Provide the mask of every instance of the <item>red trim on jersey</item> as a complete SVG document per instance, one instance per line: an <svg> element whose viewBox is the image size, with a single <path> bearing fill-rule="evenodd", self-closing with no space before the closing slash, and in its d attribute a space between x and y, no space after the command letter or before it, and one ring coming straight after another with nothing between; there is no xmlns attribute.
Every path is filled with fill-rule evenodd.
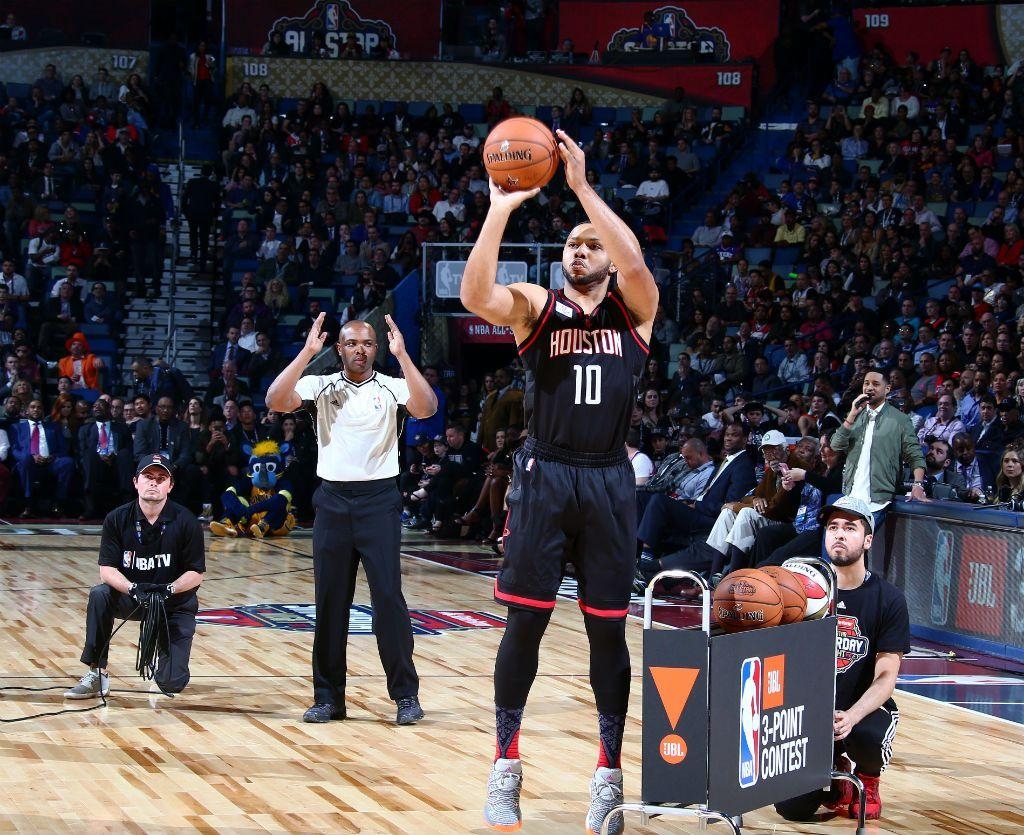
<svg viewBox="0 0 1024 835"><path fill-rule="evenodd" d="M579 304L568 298L565 294L563 289L559 289L556 293L557 296L568 305L574 308L580 315L585 316L587 315Z"/></svg>
<svg viewBox="0 0 1024 835"><path fill-rule="evenodd" d="M579 599L578 603L579 607L584 614L589 614L598 617L610 619L616 619L624 617L628 614L629 610L628 606L621 609L605 609L589 606Z"/></svg>
<svg viewBox="0 0 1024 835"><path fill-rule="evenodd" d="M555 600L546 601L512 595L501 591L498 586L497 580L495 580L494 591L494 597L501 602L545 610L552 609L555 607Z"/></svg>
<svg viewBox="0 0 1024 835"><path fill-rule="evenodd" d="M633 323L632 317L621 298L613 291L609 291L606 298L611 298L619 307L622 311L627 322L630 332L634 339L645 354L650 354L650 347L639 335Z"/></svg>
<svg viewBox="0 0 1024 835"><path fill-rule="evenodd" d="M542 311L541 316L534 330L520 346L517 346L517 350L521 356L526 351L527 351L536 340L550 316L554 306L554 295L549 289L547 303Z"/></svg>

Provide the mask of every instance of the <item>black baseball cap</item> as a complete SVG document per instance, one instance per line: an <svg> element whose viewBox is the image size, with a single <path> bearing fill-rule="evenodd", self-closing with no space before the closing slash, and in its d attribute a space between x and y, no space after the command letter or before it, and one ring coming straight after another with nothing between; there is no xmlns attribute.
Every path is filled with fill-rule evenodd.
<svg viewBox="0 0 1024 835"><path fill-rule="evenodd" d="M154 466L163 468L173 479L173 466L168 457L157 452L156 454L147 455L143 456L139 459L136 471L136 476L140 475L144 470Z"/></svg>

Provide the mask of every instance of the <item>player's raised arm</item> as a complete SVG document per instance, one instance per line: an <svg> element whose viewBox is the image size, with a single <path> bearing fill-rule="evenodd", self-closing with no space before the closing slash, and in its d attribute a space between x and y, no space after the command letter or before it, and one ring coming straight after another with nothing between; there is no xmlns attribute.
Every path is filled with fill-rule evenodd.
<svg viewBox="0 0 1024 835"><path fill-rule="evenodd" d="M516 208L539 192L537 188L519 192L505 192L491 180L490 185L490 205L477 240L468 258L460 290L460 298L466 309L493 324L525 329L543 305L547 293L540 286L521 283L504 286L496 283L499 250L508 219Z"/></svg>
<svg viewBox="0 0 1024 835"><path fill-rule="evenodd" d="M634 319L634 325L645 337L649 337L658 302L659 292L652 275L646 264L639 241L628 226L594 190L586 180L585 152L563 131L559 130L555 132L559 139L558 149L564 165L567 183L577 196L587 217L596 230L618 273L617 285Z"/></svg>

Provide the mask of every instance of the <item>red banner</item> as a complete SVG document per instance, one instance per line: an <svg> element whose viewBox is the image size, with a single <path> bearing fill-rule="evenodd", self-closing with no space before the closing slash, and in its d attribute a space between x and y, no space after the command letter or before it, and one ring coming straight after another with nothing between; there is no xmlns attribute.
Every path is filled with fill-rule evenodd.
<svg viewBox="0 0 1024 835"><path fill-rule="evenodd" d="M1018 52L1021 27L1024 16L1024 4L997 3L981 5L910 7L888 7L854 10L854 23L862 48L866 51L880 43L898 65L902 65L909 51L916 51L925 64L937 58L944 47L950 47L954 61L961 48L967 48L978 65L1008 65L1013 59L1004 45Z"/></svg>
<svg viewBox="0 0 1024 835"><path fill-rule="evenodd" d="M52 0L46 3L25 3L13 4L6 11L16 12L17 23L26 29L27 37L26 48L38 47L41 35L47 30L60 32L66 44L80 44L82 34L89 32L102 33L105 46L144 49L148 46L150 16L149 5L135 2L112 2L98 8L76 0ZM86 82L91 83L91 77L87 77Z"/></svg>
<svg viewBox="0 0 1024 835"><path fill-rule="evenodd" d="M645 2L596 2L592 0L562 0L559 6L560 39L570 38L579 50L589 51L596 42L607 62L617 53L650 63L664 55L665 63L691 63L718 64L751 60L761 65L761 83L771 82L774 77L773 45L779 31L779 0L694 0L676 5Z"/></svg>
<svg viewBox="0 0 1024 835"><path fill-rule="evenodd" d="M962 539L960 568L957 589L956 624L958 628L997 639L1003 635L1003 596L1006 591L1006 565L1008 561L1008 550L1007 543L991 536L976 534L965 534Z"/></svg>
<svg viewBox="0 0 1024 835"><path fill-rule="evenodd" d="M424 60L435 57L438 50L441 0L416 0L414 6L402 0L284 0L271 4L264 4L227 0L227 42L233 49L245 49L258 54L268 42L273 31L279 30L293 51L301 54L307 49L315 34L322 35L328 58L336 58L348 35L355 34L357 41L367 54L386 36L391 38L395 49L405 58Z"/></svg>
<svg viewBox="0 0 1024 835"><path fill-rule="evenodd" d="M478 317L472 316L470 317L461 317L456 320L459 340L464 343L489 344L507 344L515 341L511 328L504 326L493 325Z"/></svg>
<svg viewBox="0 0 1024 835"><path fill-rule="evenodd" d="M737 105L751 108L754 70L751 64L733 64L721 66L607 66L567 65L545 70L552 74L644 93L669 97L677 86L682 86L690 99L699 104Z"/></svg>

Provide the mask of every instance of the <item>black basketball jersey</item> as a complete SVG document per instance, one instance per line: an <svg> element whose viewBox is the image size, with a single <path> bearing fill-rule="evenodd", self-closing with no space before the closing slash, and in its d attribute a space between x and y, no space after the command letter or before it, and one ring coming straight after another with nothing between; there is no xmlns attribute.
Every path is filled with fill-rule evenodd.
<svg viewBox="0 0 1024 835"><path fill-rule="evenodd" d="M551 291L533 332L518 348L527 370L526 403L531 408L530 434L539 440L568 450L591 453L607 453L623 448L639 379L650 349L636 331L618 289L610 288L604 300L588 315L561 291Z"/></svg>

